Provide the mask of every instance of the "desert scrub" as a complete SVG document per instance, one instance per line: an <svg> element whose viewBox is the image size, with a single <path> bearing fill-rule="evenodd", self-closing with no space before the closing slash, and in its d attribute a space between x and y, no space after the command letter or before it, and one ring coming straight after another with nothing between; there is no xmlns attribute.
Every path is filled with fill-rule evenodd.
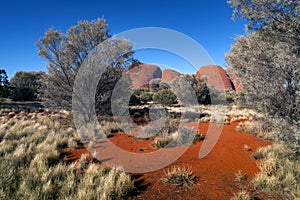
<svg viewBox="0 0 300 200"><path fill-rule="evenodd" d="M193 128L181 127L176 131L169 134L168 132L167 132L161 136L155 138L152 143L152 146L156 148L164 148L162 147L171 148L181 146L188 146L198 141L200 141L204 140L205 136L201 134L198 134Z"/></svg>
<svg viewBox="0 0 300 200"><path fill-rule="evenodd" d="M194 185L196 181L196 177L193 174L192 168L189 166L184 166L180 167L176 166L173 166L165 170L165 177L161 180L168 184L179 186L190 186Z"/></svg>
<svg viewBox="0 0 300 200"><path fill-rule="evenodd" d="M117 123L113 121L103 121L99 124L101 124L101 129L102 127L103 132L106 136L110 136L112 134L120 131L120 129Z"/></svg>
<svg viewBox="0 0 300 200"><path fill-rule="evenodd" d="M260 125L258 122L248 121L244 122L240 122L236 128L236 131L239 132L244 132L250 134L254 134L254 135L258 134L261 130Z"/></svg>
<svg viewBox="0 0 300 200"><path fill-rule="evenodd" d="M234 195L231 199L232 200L250 200L252 199L251 196L247 191L243 190L235 194Z"/></svg>
<svg viewBox="0 0 300 200"><path fill-rule="evenodd" d="M123 199L130 191L134 187L131 178L123 170L114 168L109 168L91 163L87 158L87 155L83 155L81 159L76 163L67 163L61 156L63 149L71 146L74 148L78 139L73 128L67 128L58 121L53 120L53 118L41 115L38 119L30 119L12 118L7 120L6 116L1 116L0 121L4 123L0 125L6 131L1 130L0 153L0 199L6 200L15 199L80 199L90 199L89 197L96 199Z"/></svg>
<svg viewBox="0 0 300 200"><path fill-rule="evenodd" d="M235 180L240 182L241 181L246 181L247 179L247 174L243 173L240 169L235 175L236 176Z"/></svg>
<svg viewBox="0 0 300 200"><path fill-rule="evenodd" d="M261 148L254 154L253 158L259 159L258 164L258 168L260 169L260 173L255 176L252 181L255 189L266 192L271 194L282 195L289 199L300 199L300 163L299 159L293 150L290 149L289 146L284 143L276 143L271 146Z"/></svg>
<svg viewBox="0 0 300 200"><path fill-rule="evenodd" d="M172 138L168 136L164 137L157 137L152 141L151 146L155 148L162 148L168 145L172 140Z"/></svg>
<svg viewBox="0 0 300 200"><path fill-rule="evenodd" d="M181 127L177 131L171 134L172 141L171 141L167 147L172 147L181 146L192 145L196 138L197 140L200 138L196 137L198 134L193 128Z"/></svg>
<svg viewBox="0 0 300 200"><path fill-rule="evenodd" d="M151 124L147 126L143 126L141 129L140 133L135 137L139 138L149 138L153 137L157 135L164 136L168 136L168 133L164 124L157 122L155 123L151 123Z"/></svg>

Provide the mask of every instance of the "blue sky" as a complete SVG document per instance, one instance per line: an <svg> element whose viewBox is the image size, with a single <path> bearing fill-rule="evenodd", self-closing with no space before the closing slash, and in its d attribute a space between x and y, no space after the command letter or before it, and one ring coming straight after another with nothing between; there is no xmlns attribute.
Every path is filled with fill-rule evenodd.
<svg viewBox="0 0 300 200"><path fill-rule="evenodd" d="M231 21L232 10L225 1L219 0L122 0L89 0L81 1L55 0L47 1L29 0L25 1L9 0L2 0L0 3L0 40L1 44L0 49L0 68L4 68L11 79L16 71L46 71L47 62L37 55L37 49L34 44L49 28L53 27L64 32L71 26L76 25L79 20L91 20L103 17L108 21L110 34L116 34L131 29L143 27L161 27L175 30L187 35L197 41L210 55L216 64L225 67L224 55L230 48L235 36L244 33L244 22L240 20L236 21ZM147 50L137 52L136 57L143 62L148 63L160 63L184 72L190 67L184 60L165 52Z"/></svg>

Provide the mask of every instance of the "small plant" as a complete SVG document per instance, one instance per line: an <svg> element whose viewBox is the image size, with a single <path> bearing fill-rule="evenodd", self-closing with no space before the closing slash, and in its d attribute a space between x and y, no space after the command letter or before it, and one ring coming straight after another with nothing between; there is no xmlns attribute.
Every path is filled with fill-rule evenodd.
<svg viewBox="0 0 300 200"><path fill-rule="evenodd" d="M249 145L245 144L243 146L244 151L247 151L248 152L252 150L252 149Z"/></svg>
<svg viewBox="0 0 300 200"><path fill-rule="evenodd" d="M240 122L236 128L236 131L239 132L244 132L249 134L253 134L255 135L259 133L260 131L260 124L257 122L253 122L248 121L244 122Z"/></svg>
<svg viewBox="0 0 300 200"><path fill-rule="evenodd" d="M150 126L146 126L142 127L140 133L137 137L140 138L150 138L155 136L159 134L161 131L163 127L163 124L156 123L156 124Z"/></svg>
<svg viewBox="0 0 300 200"><path fill-rule="evenodd" d="M247 179L247 175L240 170L234 175L236 176L236 180L239 181L246 181Z"/></svg>
<svg viewBox="0 0 300 200"><path fill-rule="evenodd" d="M120 131L120 129L117 123L113 121L105 121L101 122L101 128L103 131L103 132L106 136L110 136L112 134Z"/></svg>
<svg viewBox="0 0 300 200"><path fill-rule="evenodd" d="M172 138L170 137L156 137L151 144L154 148L162 148L169 144L172 140Z"/></svg>
<svg viewBox="0 0 300 200"><path fill-rule="evenodd" d="M94 161L97 161L98 160L98 156L99 156L98 152L96 150L92 153L92 157Z"/></svg>
<svg viewBox="0 0 300 200"><path fill-rule="evenodd" d="M167 89L164 89L160 90L158 92L154 93L153 97L153 101L156 103L161 104L167 106L172 105L177 103L177 97L171 90Z"/></svg>
<svg viewBox="0 0 300 200"><path fill-rule="evenodd" d="M243 190L235 194L234 193L234 197L230 200L251 200L251 196L247 191Z"/></svg>
<svg viewBox="0 0 300 200"><path fill-rule="evenodd" d="M196 181L196 177L193 174L191 167L187 167L183 166L183 167L174 166L169 168L165 171L165 178L161 179L165 182L172 185L181 186L190 186L194 185Z"/></svg>
<svg viewBox="0 0 300 200"><path fill-rule="evenodd" d="M199 142L204 140L206 136L202 133L200 132L199 132L195 135L194 142Z"/></svg>
<svg viewBox="0 0 300 200"><path fill-rule="evenodd" d="M198 134L193 128L181 127L178 130L171 135L172 139L171 143L167 146L169 147L173 147L182 146L191 145L194 141L195 143L195 138L198 139L200 138L196 137Z"/></svg>
<svg viewBox="0 0 300 200"><path fill-rule="evenodd" d="M261 148L255 153L255 158L259 159L258 166L261 172L257 174L252 181L254 188L259 191L263 191L269 193L269 194L282 195L288 199L300 199L300 188L299 184L300 170L300 165L299 158L294 151L289 148L290 147L283 143L274 143L273 145Z"/></svg>

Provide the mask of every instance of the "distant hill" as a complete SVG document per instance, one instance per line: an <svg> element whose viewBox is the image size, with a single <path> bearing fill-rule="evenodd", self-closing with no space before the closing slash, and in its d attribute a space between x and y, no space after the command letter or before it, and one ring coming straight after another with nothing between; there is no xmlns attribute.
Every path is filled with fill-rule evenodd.
<svg viewBox="0 0 300 200"><path fill-rule="evenodd" d="M129 74L132 82L132 88L149 88L149 82L153 79L157 78L161 78L165 82L170 82L176 77L182 74L172 69L166 69L162 71L159 67L155 65L145 64L142 63L137 65L132 66L126 73ZM213 87L219 90L233 90L239 92L243 89L237 84L235 76L229 73L221 67L216 65L210 65L208 66L204 66L199 69L196 74L196 78L206 78L208 87Z"/></svg>

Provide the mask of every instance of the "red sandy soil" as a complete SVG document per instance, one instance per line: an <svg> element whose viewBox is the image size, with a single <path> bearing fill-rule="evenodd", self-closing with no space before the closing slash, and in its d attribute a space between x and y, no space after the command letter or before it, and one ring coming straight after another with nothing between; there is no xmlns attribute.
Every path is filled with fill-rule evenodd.
<svg viewBox="0 0 300 200"><path fill-rule="evenodd" d="M270 145L270 142L259 139L252 135L236 132L235 129L238 123L233 123L228 125L224 125L222 133L214 149L204 158L200 159L198 155L203 141L190 146L186 152L177 160L171 165L180 166L191 166L195 176L197 177L197 181L195 185L190 187L179 187L165 184L161 179L164 175L166 168L145 174L132 174L138 191L128 199L133 200L145 199L150 200L154 199L169 200L177 199L198 200L222 200L230 199L235 192L239 191L238 186L242 185L235 180L236 174L239 170L246 174L250 181L258 171L256 161L250 158L250 155L254 153L258 147ZM157 151L150 146L151 140L139 140L132 136L121 133L110 138L110 141L120 148L128 151L142 154ZM73 161L79 158L80 154L88 152L86 149L79 149L75 150L68 150L69 158ZM207 133L209 123L200 124L193 122L188 124L188 126L198 128L198 132ZM248 152L243 149L244 144L250 146L252 150ZM157 163L157 160L152 161Z"/></svg>

